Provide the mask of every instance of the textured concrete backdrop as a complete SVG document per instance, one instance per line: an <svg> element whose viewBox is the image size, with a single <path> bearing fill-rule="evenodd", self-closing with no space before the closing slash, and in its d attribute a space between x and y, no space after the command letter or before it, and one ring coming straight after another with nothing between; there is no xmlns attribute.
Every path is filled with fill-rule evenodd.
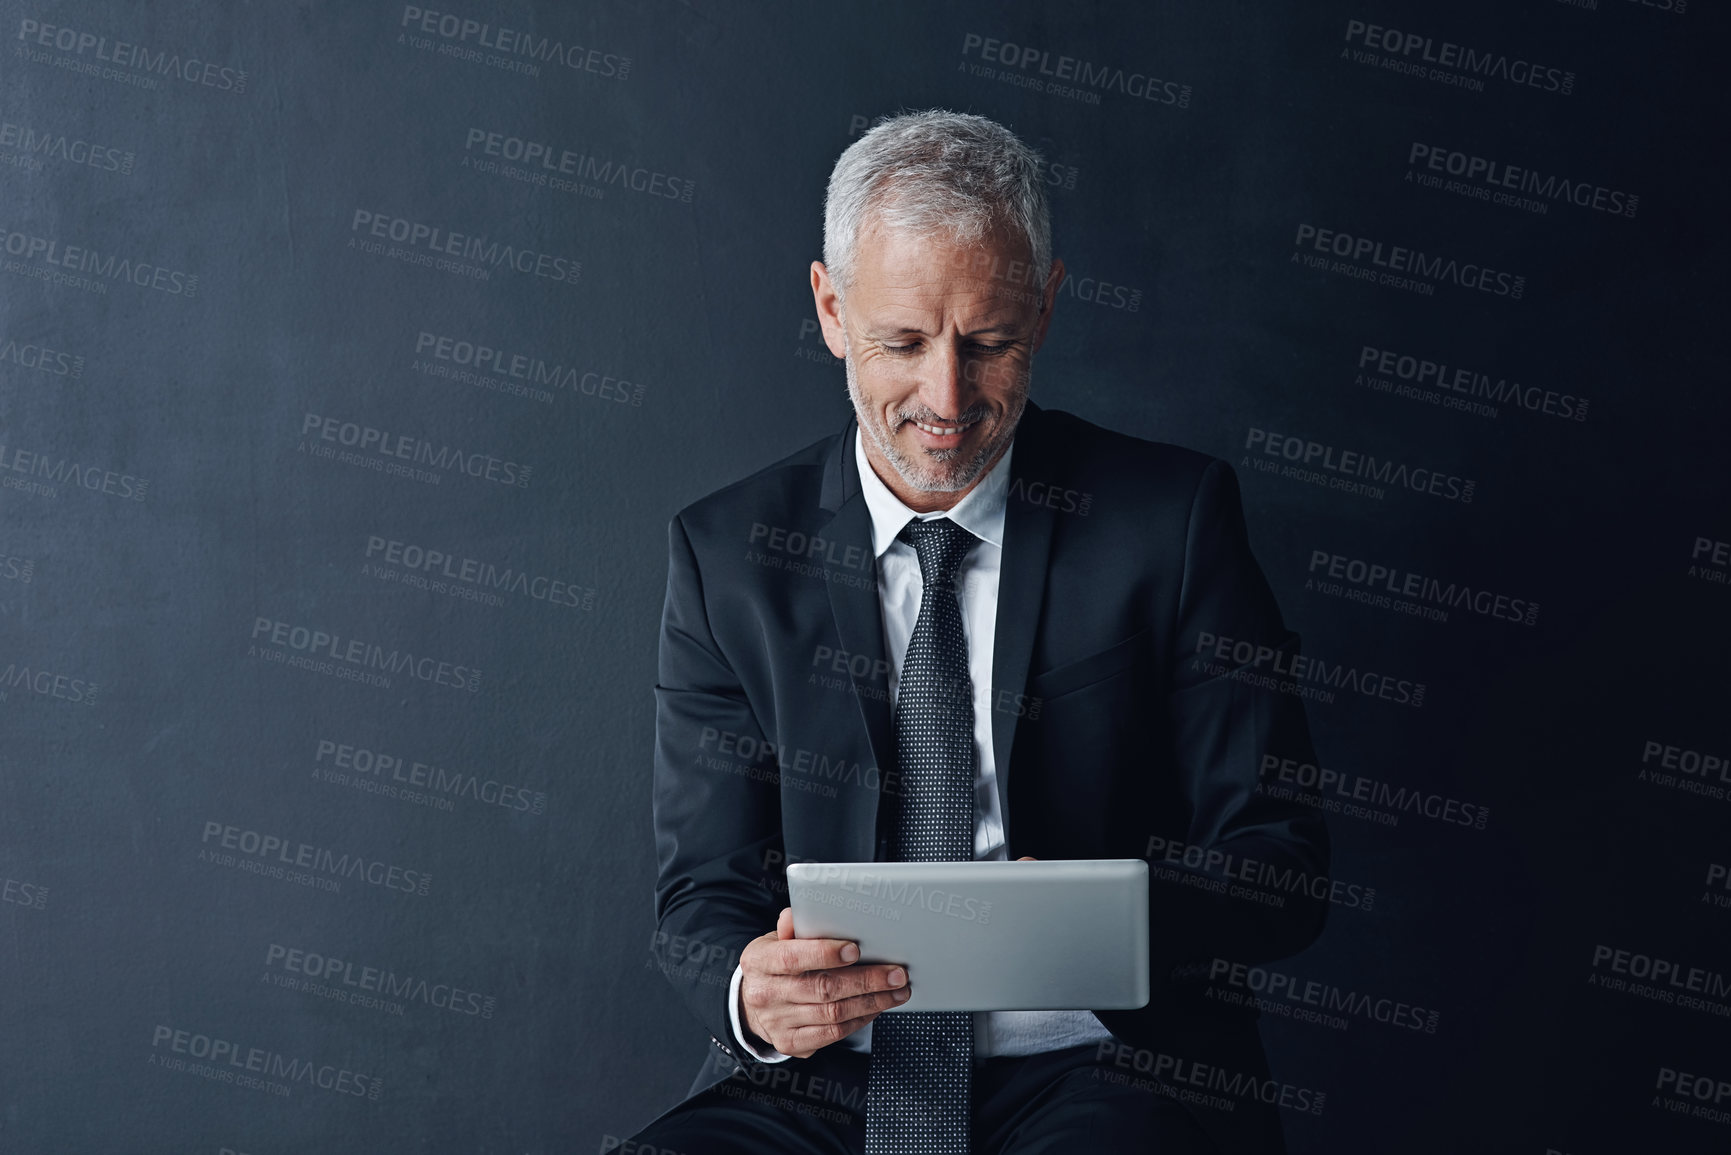
<svg viewBox="0 0 1731 1155"><path fill-rule="evenodd" d="M5 3L0 110L0 1149L20 1152L589 1151L633 1130L683 1094L708 1045L651 964L650 697L671 513L843 423L844 375L817 338L807 282L830 164L877 115L936 104L995 116L1043 149L1065 283L1033 396L1111 427L1216 453L1238 469L1256 551L1293 626L1333 679L1305 682L1321 767L1270 766L1265 788L1313 795L1331 814L1338 899L1325 938L1296 960L1216 978L1221 998L1261 997L1276 1077L1317 1092L1320 1110L1285 1113L1293 1152L1713 1152L1731 1145L1728 631L1731 511L1726 482L1723 11L1685 1L919 4L527 3Z"/></svg>

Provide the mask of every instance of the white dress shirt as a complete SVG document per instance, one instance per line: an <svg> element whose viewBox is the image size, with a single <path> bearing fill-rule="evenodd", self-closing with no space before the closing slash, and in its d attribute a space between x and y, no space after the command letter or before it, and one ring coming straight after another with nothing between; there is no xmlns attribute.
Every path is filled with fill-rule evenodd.
<svg viewBox="0 0 1731 1155"><path fill-rule="evenodd" d="M970 678L975 690L974 737L978 757L975 784L975 860L1007 859L1005 823L998 804L990 709L995 628L1007 492L1013 443L978 485L949 510L920 515L904 505L876 475L866 457L862 435L856 427L854 451L862 488L871 518L892 701L898 690L900 671L917 617L923 586L917 551L896 537L910 519L948 517L980 539L962 558L957 574ZM1090 1010L974 1012L973 1048L976 1055L1027 1055L1112 1038ZM743 971L737 965L730 984L729 1003L732 1029L738 1043L763 1062L780 1062L790 1057L775 1050L761 1051L747 1043L741 1021L739 991ZM870 1024L836 1043L860 1052L870 1052Z"/></svg>

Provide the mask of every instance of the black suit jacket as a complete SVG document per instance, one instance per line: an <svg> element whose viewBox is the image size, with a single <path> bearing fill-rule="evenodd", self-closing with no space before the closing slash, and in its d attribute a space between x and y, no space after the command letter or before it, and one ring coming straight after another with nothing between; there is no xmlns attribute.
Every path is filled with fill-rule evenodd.
<svg viewBox="0 0 1731 1155"><path fill-rule="evenodd" d="M1253 964L1297 953L1321 932L1327 905L1306 885L1273 885L1279 906L1194 885L1234 870L1286 880L1326 875L1329 843L1319 815L1256 793L1263 754L1315 761L1301 700L1229 678L1197 645L1203 634L1297 652L1248 544L1236 479L1227 463L1189 449L1132 438L1029 403L1016 432L1006 512L993 662L992 719L996 774L1010 858L1143 858L1151 861L1151 1002L1142 1010L1097 1012L1126 1050L1101 1061L1122 1074L1221 1097L1231 1109L1191 1108L1225 1151L1279 1151L1279 1123L1253 1012L1208 998L1202 976L1213 958ZM859 489L852 420L844 430L685 508L670 523L670 567L660 643L654 785L658 964L715 1041L713 1077L756 1060L736 1046L728 1025L727 986L745 944L772 930L786 899L785 862L886 860L896 812L896 764L870 516Z"/></svg>

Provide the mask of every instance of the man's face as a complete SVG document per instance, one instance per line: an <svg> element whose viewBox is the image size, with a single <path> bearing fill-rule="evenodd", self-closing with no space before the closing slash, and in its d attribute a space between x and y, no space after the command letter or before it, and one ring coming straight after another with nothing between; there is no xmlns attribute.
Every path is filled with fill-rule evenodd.
<svg viewBox="0 0 1731 1155"><path fill-rule="evenodd" d="M871 224L861 232L855 258L854 278L843 308L821 263L813 264L813 289L827 345L835 355L846 357L849 389L873 469L907 506L920 511L949 508L985 474L1010 442L1028 395L1032 357L1043 340L1063 265L1057 261L1045 286L1031 278L1027 245L992 236L973 246L959 246L943 237L924 237Z"/></svg>

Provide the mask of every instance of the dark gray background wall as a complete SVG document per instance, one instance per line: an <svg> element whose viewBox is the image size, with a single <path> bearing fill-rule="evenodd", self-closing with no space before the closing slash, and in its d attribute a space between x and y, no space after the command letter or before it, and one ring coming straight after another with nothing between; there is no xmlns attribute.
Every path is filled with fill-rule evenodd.
<svg viewBox="0 0 1731 1155"><path fill-rule="evenodd" d="M589 1151L636 1128L683 1094L708 1043L651 966L650 698L669 515L685 503L839 427L847 412L842 373L808 324L824 184L836 154L876 115L937 104L996 116L1044 149L1065 286L1033 395L1108 426L1217 453L1238 468L1256 551L1307 653L1406 687L1311 702L1341 883L1374 900L1336 906L1325 938L1274 972L1361 996L1331 1022L1264 1017L1276 1075L1325 1095L1320 1113L1285 1113L1293 1151L1710 1152L1731 1145L1728 638L1722 12L1695 2L974 4L60 3L5 4L0 117L0 1149L20 1152ZM1331 486L1345 450L1441 475L1442 495L1392 481L1374 495ZM1386 589L1411 575L1439 583L1401 610Z"/></svg>

